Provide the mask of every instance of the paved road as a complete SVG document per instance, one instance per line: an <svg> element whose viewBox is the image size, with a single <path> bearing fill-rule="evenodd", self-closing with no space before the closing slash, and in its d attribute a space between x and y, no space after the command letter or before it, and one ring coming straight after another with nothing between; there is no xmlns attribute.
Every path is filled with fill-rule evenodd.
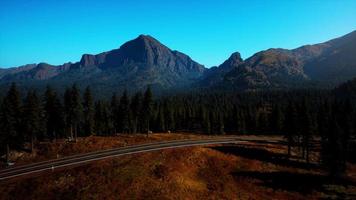
<svg viewBox="0 0 356 200"><path fill-rule="evenodd" d="M197 140L183 140L169 141L153 143L131 146L112 149L82 154L66 157L59 159L50 160L26 165L11 167L0 171L0 181L22 176L34 174L43 172L48 171L52 171L56 169L68 167L82 164L90 162L119 156L139 153L173 148L186 147L202 145L220 144L229 143L243 143L249 141L245 139L238 139L235 137L220 137L218 138L207 139Z"/></svg>

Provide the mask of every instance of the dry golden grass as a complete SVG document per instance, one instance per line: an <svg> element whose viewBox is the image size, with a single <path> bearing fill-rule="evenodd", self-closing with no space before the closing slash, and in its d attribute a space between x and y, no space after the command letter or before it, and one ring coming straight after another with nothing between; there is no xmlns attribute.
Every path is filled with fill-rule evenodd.
<svg viewBox="0 0 356 200"><path fill-rule="evenodd" d="M170 149L159 151L126 156L100 161L77 167L54 172L39 176L20 179L0 184L0 199L150 199L311 199L339 197L352 199L356 194L356 186L351 184L346 185L324 182L323 173L320 169L298 164L300 161L286 162L277 156L285 154L285 147L274 144L263 145L251 143L247 145L226 145ZM46 144L46 148L41 149L36 153L40 160L51 157L58 153L62 155L84 152L150 141L203 137L199 136L183 134L157 134L149 137L141 136L125 136L105 138L93 137L83 139L76 144L69 143ZM353 176L355 172L355 164L349 164L349 175ZM32 159L25 156L18 161L28 162ZM299 181L307 185L298 185Z"/></svg>
<svg viewBox="0 0 356 200"><path fill-rule="evenodd" d="M117 136L105 137L92 136L80 138L79 137L77 143L69 142L64 139L57 140L56 142L42 142L36 145L36 149L33 153L17 152L12 152L10 155L10 159L18 165L24 164L62 157L78 154L113 148L122 147L130 145L140 144L153 142L174 140L191 139L205 138L208 136L200 135L196 135L184 133L167 134L165 133L156 133L148 135L144 134L121 134Z"/></svg>

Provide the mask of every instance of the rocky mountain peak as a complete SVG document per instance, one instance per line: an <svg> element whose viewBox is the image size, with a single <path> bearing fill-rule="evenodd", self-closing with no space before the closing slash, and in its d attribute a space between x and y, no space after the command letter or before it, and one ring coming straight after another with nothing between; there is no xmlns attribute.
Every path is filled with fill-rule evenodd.
<svg viewBox="0 0 356 200"><path fill-rule="evenodd" d="M241 56L239 52L236 52L232 53L230 57L227 59L235 62L237 61L238 62L242 62L243 60L241 57Z"/></svg>
<svg viewBox="0 0 356 200"><path fill-rule="evenodd" d="M121 56L130 61L143 63L147 63L148 65L152 65L157 64L158 61L168 57L172 54L171 53L170 49L159 42L159 41L148 35L140 35L135 39L128 42L127 42L120 47Z"/></svg>
<svg viewBox="0 0 356 200"><path fill-rule="evenodd" d="M237 67L243 64L244 61L243 60L241 57L240 53L238 52L234 52L236 53L232 53L230 57L222 64L219 67L220 70L226 71L230 70L235 67Z"/></svg>

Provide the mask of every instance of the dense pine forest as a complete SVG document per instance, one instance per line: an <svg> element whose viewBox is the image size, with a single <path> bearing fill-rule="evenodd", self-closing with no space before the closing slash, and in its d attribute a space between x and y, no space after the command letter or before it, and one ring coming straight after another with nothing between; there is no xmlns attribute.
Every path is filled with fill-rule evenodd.
<svg viewBox="0 0 356 200"><path fill-rule="evenodd" d="M122 133L126 134L160 132L175 132L182 131L216 135L233 134L264 134L283 135L288 146L288 156L294 146L302 149L302 157L309 163L309 152L315 140L321 141L321 162L329 171L331 175L338 175L345 171L346 160L351 159L349 155L351 151L355 151L355 145L353 139L355 137L356 125L355 81L344 84L336 90L306 90L230 93L201 93L154 97L150 89L130 95L126 91L121 94L113 94L110 100L96 100L89 87L80 92L76 85L67 88L64 94L59 94L49 86L42 95L33 90L24 95L20 93L15 83L11 85L6 95L0 99L0 132L1 154L7 154L11 150L32 150L38 141L54 141L60 138L67 138L74 142L79 138L92 135L103 136L109 136ZM29 148L25 149L25 143Z"/></svg>

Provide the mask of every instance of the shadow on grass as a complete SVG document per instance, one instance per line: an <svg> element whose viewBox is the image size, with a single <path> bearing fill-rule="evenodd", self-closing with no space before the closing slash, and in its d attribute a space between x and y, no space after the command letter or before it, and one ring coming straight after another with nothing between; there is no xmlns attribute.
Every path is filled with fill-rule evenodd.
<svg viewBox="0 0 356 200"><path fill-rule="evenodd" d="M335 188L331 190L324 186L328 185L332 185L337 187L354 186L356 185L354 182L344 179L332 179L328 176L309 174L303 174L287 172L268 172L246 171L241 172L236 172L232 174L236 178L246 177L247 178L252 178L260 180L262 186L273 188L275 190L285 190L289 191L298 192L302 194L309 194L314 191L318 191L330 195L336 195L343 199L347 196L348 197L356 197L356 194L346 194L344 190L339 191Z"/></svg>
<svg viewBox="0 0 356 200"><path fill-rule="evenodd" d="M249 171L233 172L232 174L236 179L243 178L249 178L261 181L259 185L271 188L275 190L283 190L301 193L302 194L309 194L315 191L324 193L329 199L329 195L333 196L337 195L337 198L346 199L356 199L356 194L354 193L349 194L345 188L348 186L356 186L356 182L342 178L333 178L323 175L307 173L308 174L289 172L269 172ZM226 145L224 146L210 147L213 149L221 152L243 157L245 158L259 160L263 162L268 162L273 164L302 169L320 169L320 166L316 164L303 162L294 160L289 160L286 154L271 152L265 149L235 145Z"/></svg>
<svg viewBox="0 0 356 200"><path fill-rule="evenodd" d="M319 165L311 163L301 162L293 160L289 160L286 154L278 153L274 153L264 149L249 147L245 147L234 145L225 145L223 146L211 147L212 149L225 153L232 154L238 156L244 157L249 159L253 159L271 163L284 166L291 167L306 169L316 169L320 168Z"/></svg>

